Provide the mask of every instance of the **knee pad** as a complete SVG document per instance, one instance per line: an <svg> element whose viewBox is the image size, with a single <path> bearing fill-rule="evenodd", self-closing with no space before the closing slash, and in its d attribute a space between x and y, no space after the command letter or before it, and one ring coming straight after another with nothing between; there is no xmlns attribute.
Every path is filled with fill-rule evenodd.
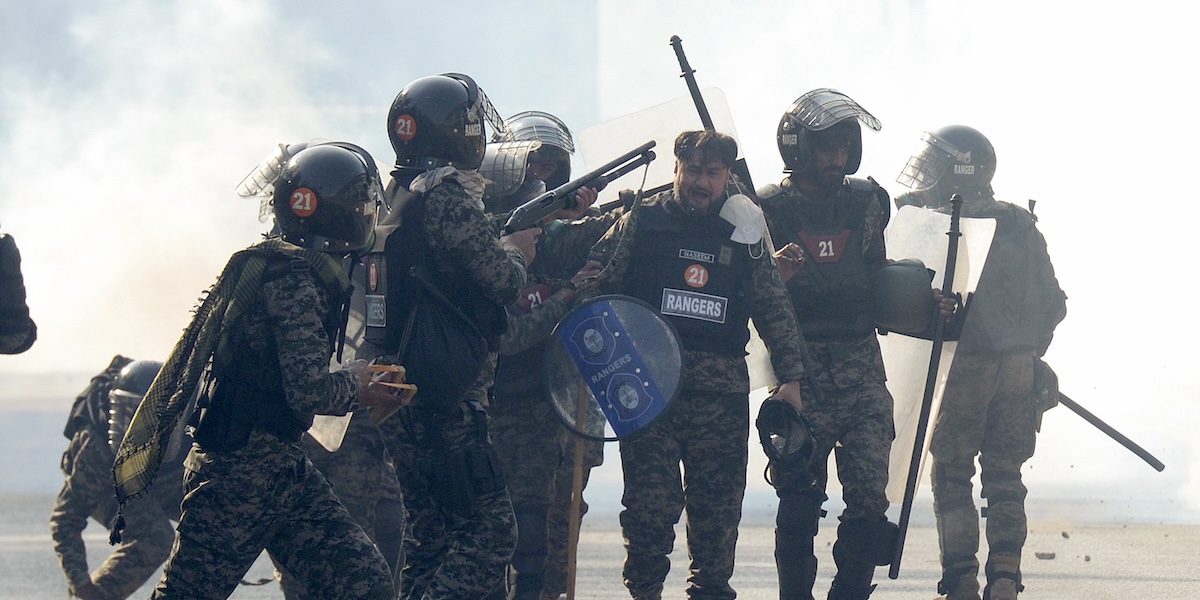
<svg viewBox="0 0 1200 600"><path fill-rule="evenodd" d="M891 564L899 534L898 526L886 520L850 519L839 524L837 540L834 547L835 559L840 553L843 557L876 566L885 566Z"/></svg>
<svg viewBox="0 0 1200 600"><path fill-rule="evenodd" d="M819 521L826 513L821 507L824 500L824 495L811 488L803 493L780 493L780 502L778 507L776 523L778 534L801 537L815 537L818 531Z"/></svg>

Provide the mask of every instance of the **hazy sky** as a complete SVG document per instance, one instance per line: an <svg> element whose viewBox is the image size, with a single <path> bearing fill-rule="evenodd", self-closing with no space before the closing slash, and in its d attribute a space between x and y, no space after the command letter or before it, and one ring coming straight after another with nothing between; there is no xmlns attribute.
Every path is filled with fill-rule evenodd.
<svg viewBox="0 0 1200 600"><path fill-rule="evenodd" d="M701 86L723 89L756 184L781 177L774 130L788 103L810 88L833 87L851 95L883 122L881 133L866 132L861 176L871 175L895 195L905 191L894 180L924 131L959 122L986 133L998 150L997 195L1022 204L1033 197L1070 310L1047 357L1059 372L1064 391L1153 452L1169 466L1160 475L1062 408L1049 412L1028 476L1045 486L1110 490L1113 497L1158 500L1200 510L1200 444L1193 406L1200 396L1193 370L1200 361L1188 323L1196 307L1189 250L1198 213L1189 169L1199 161L1195 64L1200 50L1193 27L1200 10L1188 2L1091 3L930 1L820 2L689 1L391 2L350 3L208 0L130 0L101 3L0 0L0 227L15 236L24 256L29 298L41 337L31 352L0 360L0 375L10 382L54 372L94 373L116 352L141 358L164 357L189 317L188 311L233 251L253 242L261 231L256 203L235 197L234 185L278 143L319 137L348 139L391 163L384 125L387 107L402 85L422 75L455 70L473 75L505 115L528 109L549 110L579 129L686 95L668 38L680 35ZM0 409L24 406L29 390L11 385L0 388Z"/></svg>

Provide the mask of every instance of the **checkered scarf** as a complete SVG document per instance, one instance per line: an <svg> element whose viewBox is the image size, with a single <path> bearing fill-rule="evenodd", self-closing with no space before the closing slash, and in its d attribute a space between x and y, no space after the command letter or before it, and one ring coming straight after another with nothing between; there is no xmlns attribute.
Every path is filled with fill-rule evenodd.
<svg viewBox="0 0 1200 600"><path fill-rule="evenodd" d="M214 354L227 352L230 328L256 299L269 258L276 256L306 259L312 272L328 290L339 292L336 297L346 297L350 285L342 265L330 255L298 247L278 239L269 239L234 254L212 287L203 294L192 320L175 346L136 412L125 437L118 449L113 469L117 498L122 508L128 500L145 492L153 482L160 466L171 435L188 402L194 395L204 369ZM123 521L119 511L111 535L119 542Z"/></svg>

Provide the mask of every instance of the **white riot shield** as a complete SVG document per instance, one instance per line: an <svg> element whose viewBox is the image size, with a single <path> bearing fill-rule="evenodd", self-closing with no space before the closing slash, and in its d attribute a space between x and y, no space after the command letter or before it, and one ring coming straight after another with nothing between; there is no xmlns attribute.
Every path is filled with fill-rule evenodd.
<svg viewBox="0 0 1200 600"><path fill-rule="evenodd" d="M603 122L580 131L577 138L579 149L587 169L592 170L648 140L654 140L661 157L651 163L645 175L645 190L672 183L674 166L673 151L675 138L683 131L704 129L691 96L686 96L637 112ZM705 88L702 93L716 130L737 139L736 128L723 92L717 88ZM609 184L601 193L600 203L616 199L620 189L642 189L643 171L639 169Z"/></svg>
<svg viewBox="0 0 1200 600"><path fill-rule="evenodd" d="M887 386L894 399L894 414L896 437L891 449L887 494L890 501L900 503L903 498L913 451L932 349L932 341L891 333L879 338L888 379ZM933 279L933 287L948 290L942 279L948 251L950 215L914 206L904 206L897 211L885 232L888 258L898 260L908 258L920 259L927 267L939 271ZM973 291L978 283L995 231L995 219L960 218L961 237L955 267L955 280L949 289L964 296ZM936 416L957 343L947 340L943 345L931 413L931 421ZM926 435L921 467L924 472L930 436Z"/></svg>

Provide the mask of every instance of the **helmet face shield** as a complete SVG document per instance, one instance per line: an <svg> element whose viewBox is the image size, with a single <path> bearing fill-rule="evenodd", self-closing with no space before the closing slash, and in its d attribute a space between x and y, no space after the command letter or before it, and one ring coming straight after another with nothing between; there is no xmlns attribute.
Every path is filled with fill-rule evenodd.
<svg viewBox="0 0 1200 600"><path fill-rule="evenodd" d="M108 439L110 446L115 450L121 443L136 411L146 393L162 367L162 362L147 360L136 360L126 365L117 376L109 393L109 406Z"/></svg>
<svg viewBox="0 0 1200 600"><path fill-rule="evenodd" d="M768 458L772 463L789 467L806 468L812 460L815 449L815 443L808 420L794 407L786 402L773 398L767 398L761 405L756 423L761 443Z"/></svg>
<svg viewBox="0 0 1200 600"><path fill-rule="evenodd" d="M926 132L922 135L919 149L909 158L896 181L914 190L929 190L942 183L940 193L944 195L988 188L996 166L995 152L989 140L976 130L965 126L948 126L933 132Z"/></svg>
<svg viewBox="0 0 1200 600"><path fill-rule="evenodd" d="M874 131L879 131L882 127L880 121L847 95L829 88L818 88L798 97L783 115L777 129L777 142L781 156L789 171L799 170L812 156L812 141L815 133L825 131L839 124L852 119ZM857 138L852 140L850 156L846 166L846 175L856 172L861 162L862 151L861 130L859 126Z"/></svg>
<svg viewBox="0 0 1200 600"><path fill-rule="evenodd" d="M505 196L517 190L525 180L531 153L542 144L537 141L503 141L488 144L478 172L489 180L486 196Z"/></svg>
<svg viewBox="0 0 1200 600"><path fill-rule="evenodd" d="M519 141L536 141L540 145L532 149L528 163L544 163L542 170L550 173L541 177L548 188L555 188L566 183L570 178L570 158L575 149L572 135L566 124L553 115L540 111L525 111L509 118L505 123L510 138Z"/></svg>
<svg viewBox="0 0 1200 600"><path fill-rule="evenodd" d="M915 190L922 190L931 188L938 183L941 176L952 163L963 161L964 155L957 148L938 138L928 131L922 135L920 149L910 157L897 180L898 183ZM965 156L968 163L971 157Z"/></svg>
<svg viewBox="0 0 1200 600"><path fill-rule="evenodd" d="M821 131L847 119L856 118L864 125L875 131L881 130L881 123L858 103L841 92L827 88L821 88L809 92L796 99L785 113L785 119L789 121L791 128L802 127L811 131Z"/></svg>

